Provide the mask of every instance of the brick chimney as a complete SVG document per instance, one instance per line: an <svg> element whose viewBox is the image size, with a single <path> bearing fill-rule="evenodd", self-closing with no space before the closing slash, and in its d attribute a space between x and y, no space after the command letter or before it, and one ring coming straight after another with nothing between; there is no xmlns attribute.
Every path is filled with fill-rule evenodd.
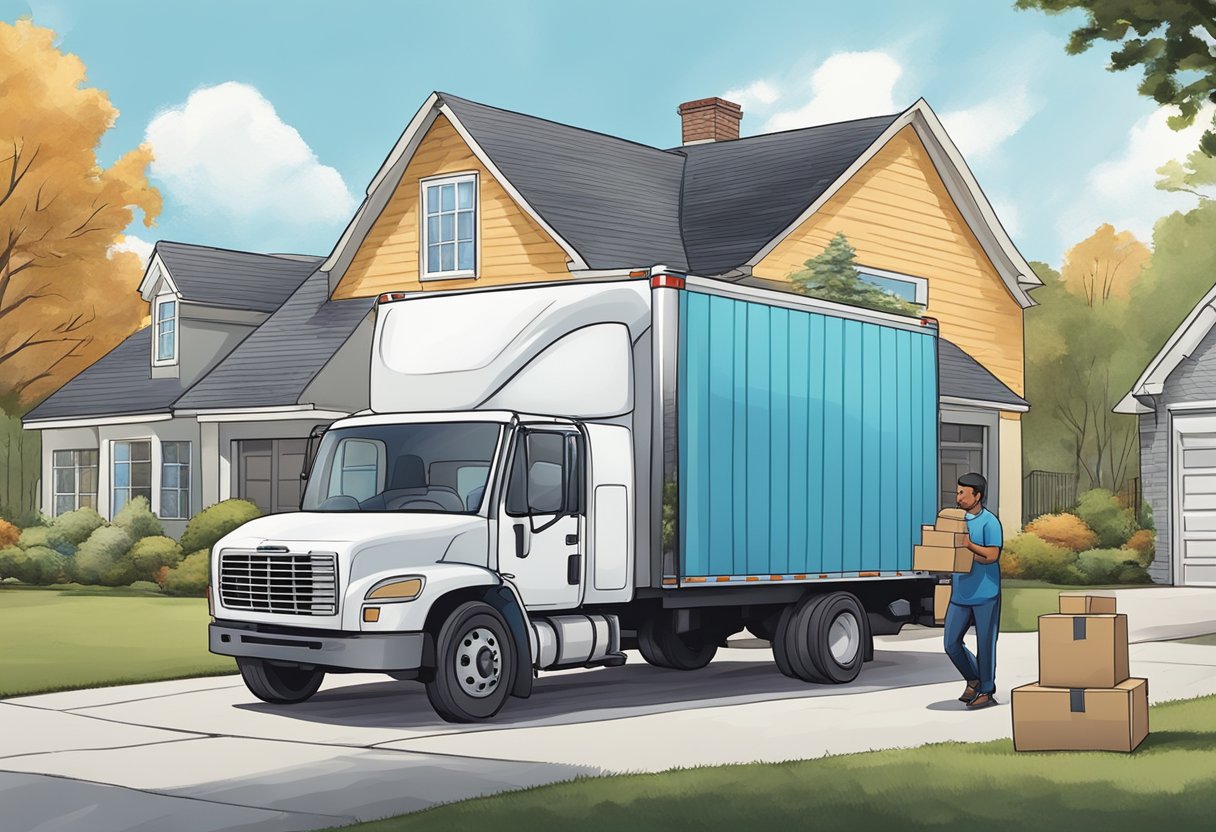
<svg viewBox="0 0 1216 832"><path fill-rule="evenodd" d="M742 116L741 105L716 97L687 102L679 105L678 112L682 120L682 143L686 145L709 142L734 140L739 138L739 127Z"/></svg>

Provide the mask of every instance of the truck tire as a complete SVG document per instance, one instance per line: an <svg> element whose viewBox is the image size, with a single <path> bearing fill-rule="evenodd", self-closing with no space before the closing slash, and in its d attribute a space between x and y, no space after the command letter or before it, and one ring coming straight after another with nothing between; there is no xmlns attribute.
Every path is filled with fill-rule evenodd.
<svg viewBox="0 0 1216 832"><path fill-rule="evenodd" d="M322 670L311 670L271 663L261 659L249 657L236 657L239 671L249 691L263 701L274 704L293 704L305 701L316 693L323 681L325 674Z"/></svg>
<svg viewBox="0 0 1216 832"><path fill-rule="evenodd" d="M829 596L821 595L812 595L788 606L779 619L777 630L773 643L774 659L782 673L789 677L812 683L826 683L828 680L810 660L805 648L802 636L809 627L813 614Z"/></svg>
<svg viewBox="0 0 1216 832"><path fill-rule="evenodd" d="M471 601L460 605L451 613L440 628L435 640L435 666L432 678L425 685L428 698L436 713L445 721L461 723L487 719L496 715L509 697L515 670L515 649L507 624L497 610L488 604L478 601Z"/></svg>
<svg viewBox="0 0 1216 832"><path fill-rule="evenodd" d="M660 610L644 619L638 630L639 650L646 661L654 666L680 670L695 670L707 666L716 655L719 639L705 630L696 630L681 634L677 633L674 611Z"/></svg>
<svg viewBox="0 0 1216 832"><path fill-rule="evenodd" d="M804 663L809 663L823 682L833 684L846 684L856 679L862 668L867 650L866 644L869 632L864 608L856 596L846 592L836 592L822 597L822 601L807 615L806 626L797 630L797 650Z"/></svg>

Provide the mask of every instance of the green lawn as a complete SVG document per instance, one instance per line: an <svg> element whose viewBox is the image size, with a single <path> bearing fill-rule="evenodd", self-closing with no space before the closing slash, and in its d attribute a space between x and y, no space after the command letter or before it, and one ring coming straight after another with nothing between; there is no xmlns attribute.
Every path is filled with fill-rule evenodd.
<svg viewBox="0 0 1216 832"><path fill-rule="evenodd" d="M1105 832L1146 832L1166 822L1172 832L1212 831L1216 807L1216 696L1155 706L1150 717L1151 735L1134 754L1094 753L1015 754L1009 740L972 744L947 743L907 750L873 752L780 764L753 764L608 778L590 778L458 803L383 821L342 827L343 832L418 832L485 829L507 832L553 829L592 832L626 829L637 832L695 829L703 832L780 829L848 830L925 829L1031 830L1045 832L1101 829Z"/></svg>
<svg viewBox="0 0 1216 832"><path fill-rule="evenodd" d="M212 655L207 650L208 613L205 599L165 597L155 593L101 588L71 588L62 590L0 586L0 697L51 691L237 672L233 659Z"/></svg>
<svg viewBox="0 0 1216 832"><path fill-rule="evenodd" d="M1060 592L1074 592L1090 590L1104 591L1115 589L1127 590L1135 587L1126 585L1099 587L1087 587L1071 585L1053 585L1038 581L1011 579L1002 579L1001 632L1037 632L1039 615L1058 612L1058 596Z"/></svg>

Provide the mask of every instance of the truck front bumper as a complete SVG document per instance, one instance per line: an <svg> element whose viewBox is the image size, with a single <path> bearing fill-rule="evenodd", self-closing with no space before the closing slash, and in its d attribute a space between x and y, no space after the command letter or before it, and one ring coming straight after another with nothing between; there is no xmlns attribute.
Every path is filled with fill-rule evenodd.
<svg viewBox="0 0 1216 832"><path fill-rule="evenodd" d="M218 621L209 624L209 648L212 653L236 657L250 657L345 670L386 671L407 671L421 668L424 646L424 634L419 632L374 634L302 630L297 632L281 626L268 627L246 622Z"/></svg>

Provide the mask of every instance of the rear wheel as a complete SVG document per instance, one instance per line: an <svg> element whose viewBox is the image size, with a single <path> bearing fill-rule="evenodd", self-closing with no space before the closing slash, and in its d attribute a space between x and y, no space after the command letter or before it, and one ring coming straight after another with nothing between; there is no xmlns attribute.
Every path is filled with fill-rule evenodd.
<svg viewBox="0 0 1216 832"><path fill-rule="evenodd" d="M261 659L249 657L237 657L238 668L248 689L261 700L274 704L293 704L305 701L317 692L325 676L324 671L303 669L297 666L277 664Z"/></svg>
<svg viewBox="0 0 1216 832"><path fill-rule="evenodd" d="M482 602L468 602L456 608L442 625L436 638L436 665L431 679L425 684L428 699L439 716L448 722L469 722L494 717L505 703L510 691L510 680L514 678L516 656L506 623L494 608Z"/></svg>
<svg viewBox="0 0 1216 832"><path fill-rule="evenodd" d="M811 617L828 596L817 595L807 597L795 604L791 604L781 616L773 647L775 659L779 668L785 675L813 683L823 683L828 681L809 659L802 636L809 629Z"/></svg>
<svg viewBox="0 0 1216 832"><path fill-rule="evenodd" d="M797 648L802 661L810 665L823 683L846 684L857 678L864 662L868 632L865 622L865 612L859 600L851 593L839 592L824 596L822 603L816 606L806 618L806 626L797 630Z"/></svg>
<svg viewBox="0 0 1216 832"><path fill-rule="evenodd" d="M643 657L649 664L670 669L689 670L699 669L709 664L716 654L719 639L704 629L694 630L683 633L676 632L676 617L673 610L660 610L644 620L638 630L638 645Z"/></svg>

